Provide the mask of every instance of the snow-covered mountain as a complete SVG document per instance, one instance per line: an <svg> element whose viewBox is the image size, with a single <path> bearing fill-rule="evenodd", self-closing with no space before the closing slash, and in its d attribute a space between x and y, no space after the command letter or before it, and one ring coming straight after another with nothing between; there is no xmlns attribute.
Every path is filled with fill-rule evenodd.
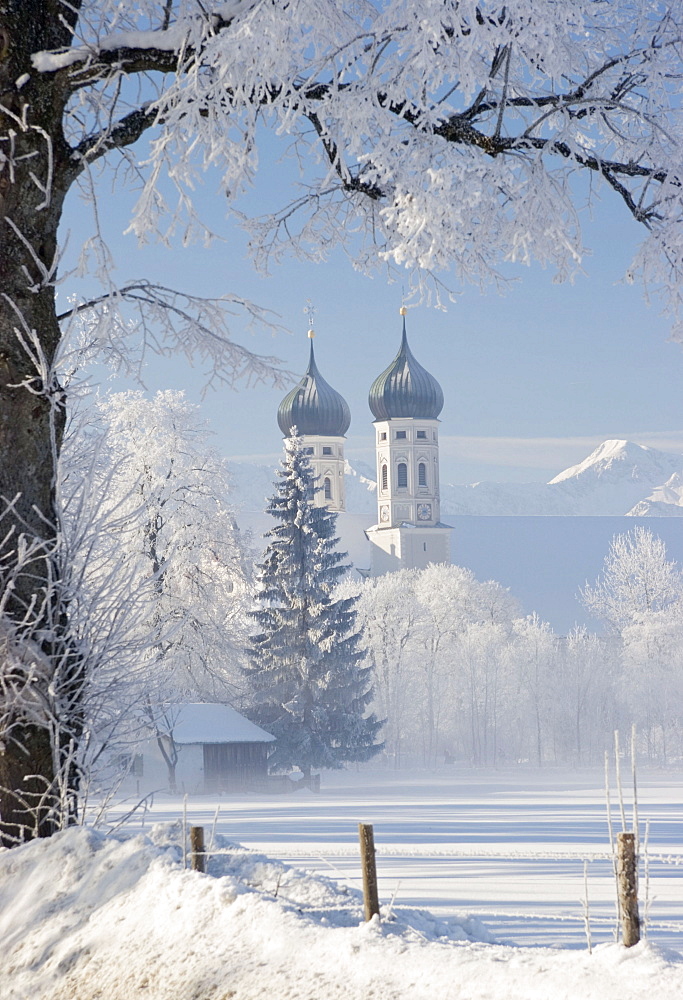
<svg viewBox="0 0 683 1000"><path fill-rule="evenodd" d="M583 461L561 472L548 483L501 483L483 482L467 485L442 483L441 494L442 515L510 516L626 515L635 516L683 516L683 456L665 452L624 440L610 440L604 442ZM274 468L234 462L231 467L234 501L244 511L262 511L267 497L273 494ZM346 462L347 511L355 514L372 516L375 512L376 486L372 470L364 464Z"/></svg>
<svg viewBox="0 0 683 1000"><path fill-rule="evenodd" d="M682 497L671 488L666 498L658 493L673 479L680 483L683 470L683 456L662 451L628 441L612 440L603 443L583 462L564 471L548 483L549 488L563 489L568 498L572 497L578 506L577 513L642 515L646 512L640 509L641 503L656 499L660 505L660 510L650 505L649 516L656 516L666 513L661 506L676 507L677 513L683 515L683 507L678 506Z"/></svg>
<svg viewBox="0 0 683 1000"><path fill-rule="evenodd" d="M656 488L652 494L634 506L628 515L635 516L683 516L683 473L675 472L663 485Z"/></svg>
<svg viewBox="0 0 683 1000"><path fill-rule="evenodd" d="M583 461L561 472L548 483L515 484L481 483L465 486L447 484L442 487L442 513L447 514L504 515L627 515L654 516L683 515L683 457L624 440L609 440L604 442Z"/></svg>

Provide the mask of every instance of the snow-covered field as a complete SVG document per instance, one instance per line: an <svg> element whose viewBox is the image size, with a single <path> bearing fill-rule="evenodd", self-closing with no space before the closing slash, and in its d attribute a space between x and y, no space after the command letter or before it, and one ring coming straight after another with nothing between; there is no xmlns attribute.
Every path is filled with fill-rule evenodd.
<svg viewBox="0 0 683 1000"><path fill-rule="evenodd" d="M614 883L605 854L608 846L602 774L548 770L472 772L456 769L434 773L372 770L325 773L320 795L305 790L286 796L189 797L186 823L205 825L208 839L216 807L220 805L211 878L183 870L181 858L183 799L157 796L151 810L128 821L113 839L75 829L52 841L0 854L0 994L1 1000L169 998L176 1000L324 1000L328 998L400 1000L510 999L629 1000L648 996L671 1000L683 994L683 773L667 771L639 774L640 826L649 819L650 878L640 894L650 896L648 942L628 951L612 943ZM383 919L380 925L362 925L357 837L358 821L374 823ZM584 858L588 858L588 897L594 952L588 955L583 924ZM122 807L111 807L107 819L115 824ZM142 833L153 836L118 841L118 836Z"/></svg>
<svg viewBox="0 0 683 1000"><path fill-rule="evenodd" d="M396 771L380 769L324 773L320 795L304 790L291 796L187 797L187 823L206 826L207 838L219 807L218 833L278 859L361 887L357 827L359 821L374 823L381 903L395 896L397 904L424 907L445 917L466 910L481 917L496 938L521 944L584 947L584 858L589 858L588 898L594 940L611 941L614 924L614 879L610 861L597 859L609 854L604 774L600 771L530 770L489 770ZM650 862L650 939L683 947L683 773L665 771L640 774L638 795L641 827L650 819L649 854L678 856L681 866ZM184 809L182 797L157 796L143 824L180 818ZM622 775L628 823L632 817L630 775ZM622 829L615 788L611 793L614 830ZM127 827L143 830L141 815ZM661 925L680 921L678 933ZM119 810L111 810L108 818L113 821Z"/></svg>

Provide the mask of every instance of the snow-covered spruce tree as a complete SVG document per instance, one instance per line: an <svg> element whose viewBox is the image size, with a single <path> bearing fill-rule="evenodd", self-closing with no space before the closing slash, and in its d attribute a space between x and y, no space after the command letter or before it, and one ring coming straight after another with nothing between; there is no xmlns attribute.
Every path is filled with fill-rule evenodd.
<svg viewBox="0 0 683 1000"><path fill-rule="evenodd" d="M278 473L282 480L266 511L278 522L265 536L269 541L258 571L258 600L262 607L252 613L261 630L251 638L246 672L252 694L251 718L278 738L270 763L272 769L287 770L296 765L309 777L312 767L339 768L346 762L368 760L382 748L376 739L381 724L374 714L364 714L371 697L370 668L363 665L364 654L358 650L360 635L356 630L355 598L334 599L334 587L346 570L335 536L336 514L314 504L315 478L300 438L293 434L286 442L286 454Z"/></svg>

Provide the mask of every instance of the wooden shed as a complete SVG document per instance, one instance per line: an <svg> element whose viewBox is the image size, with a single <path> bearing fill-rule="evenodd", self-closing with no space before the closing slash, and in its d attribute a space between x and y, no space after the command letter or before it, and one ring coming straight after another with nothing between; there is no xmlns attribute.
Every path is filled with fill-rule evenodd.
<svg viewBox="0 0 683 1000"><path fill-rule="evenodd" d="M173 739L178 750L178 779L187 771L200 777L204 792L232 791L256 786L267 781L267 759L270 745L276 738L251 722L230 706L221 704L193 703L180 706L173 730Z"/></svg>
<svg viewBox="0 0 683 1000"><path fill-rule="evenodd" d="M163 790L192 794L215 793L245 790L268 790L269 783L267 761L270 746L276 738L254 724L228 705L212 703L186 703L168 707L157 721L157 734L149 736L131 757L126 787L135 787L137 793L142 794ZM168 761L175 757L175 766L171 769Z"/></svg>

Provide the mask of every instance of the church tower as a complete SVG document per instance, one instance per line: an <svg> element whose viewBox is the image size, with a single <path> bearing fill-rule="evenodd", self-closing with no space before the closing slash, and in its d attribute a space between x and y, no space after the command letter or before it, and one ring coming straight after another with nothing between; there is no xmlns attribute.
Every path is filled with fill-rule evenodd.
<svg viewBox="0 0 683 1000"><path fill-rule="evenodd" d="M402 307L403 325L401 345L396 356L388 368L375 379L369 392L369 406L375 418L378 520L366 533L371 545L371 576L406 568L422 568L431 563L450 563L450 527L440 522L438 418L444 403L442 390L437 380L417 362L408 345L405 320L406 310Z"/></svg>
<svg viewBox="0 0 683 1000"><path fill-rule="evenodd" d="M315 504L337 512L345 511L345 478L344 439L350 424L350 411L345 399L327 383L318 370L315 360L313 344L314 333L312 329L307 333L311 340L309 364L306 373L297 385L285 396L279 407L277 417L279 426L285 438L289 437L293 426L302 439L304 447L308 452L313 470L318 479L317 485L321 488L315 494Z"/></svg>

